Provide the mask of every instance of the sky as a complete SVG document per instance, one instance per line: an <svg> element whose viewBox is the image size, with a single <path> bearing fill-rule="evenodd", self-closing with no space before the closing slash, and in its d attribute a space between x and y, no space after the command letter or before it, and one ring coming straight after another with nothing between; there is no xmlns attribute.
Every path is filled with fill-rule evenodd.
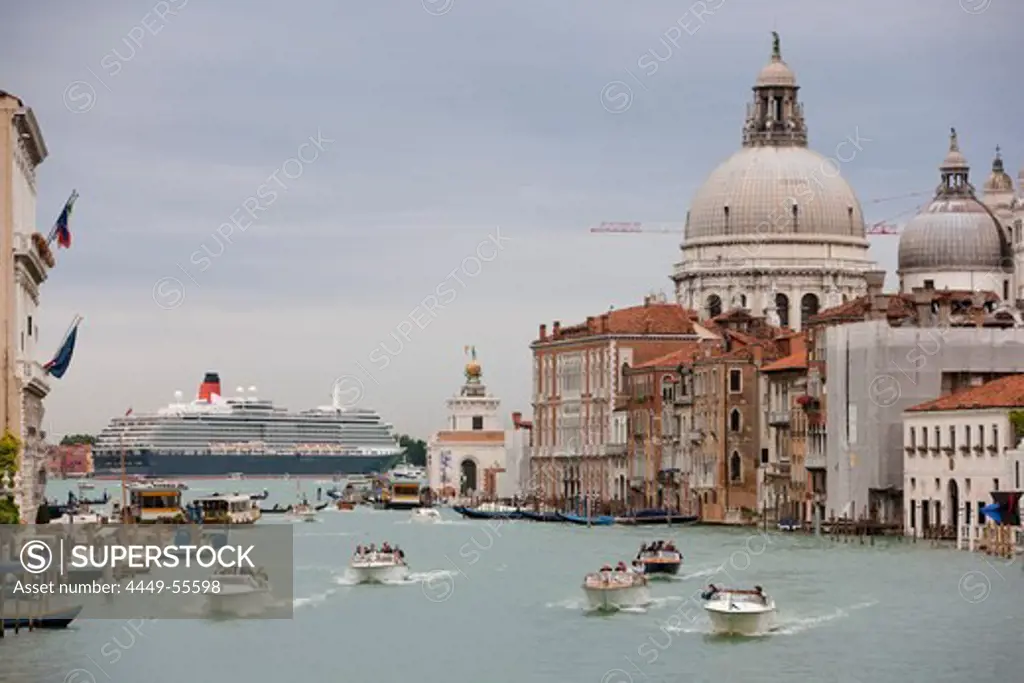
<svg viewBox="0 0 1024 683"><path fill-rule="evenodd" d="M79 3L39 0L0 7L0 86L33 107L51 155L39 169L38 230L47 232L73 188L80 193L71 224L73 240L42 287L39 361L54 353L75 313L84 317L72 366L63 379L52 379L43 426L55 440L65 433L97 432L116 414L156 410L180 391L191 397L206 371L219 371L226 395L241 385L292 409L328 404L336 383L345 402L375 408L401 432L424 438L445 425L445 400L461 386L465 345L475 345L489 390L503 399L502 411L531 413L531 343L541 323L571 324L608 310L637 304L652 290L672 296L671 269L679 257L679 233L590 234L601 221L632 221L681 228L690 199L713 168L739 148L745 110L756 74L770 57L772 29L780 32L783 57L797 74L812 147L827 156L850 135L869 141L841 170L861 199L867 221L906 221L934 187L953 125L980 187L998 144L1012 177L1024 164L1024 96L1013 68L1024 8L1018 0L863 0L856 2L721 0L671 2L406 0L399 2L224 0L140 0ZM874 237L871 254L890 273L895 267L898 237Z"/></svg>

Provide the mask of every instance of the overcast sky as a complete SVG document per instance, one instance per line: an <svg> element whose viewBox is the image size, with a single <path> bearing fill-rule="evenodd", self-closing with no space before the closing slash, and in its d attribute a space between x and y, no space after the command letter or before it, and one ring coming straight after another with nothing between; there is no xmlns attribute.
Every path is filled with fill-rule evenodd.
<svg viewBox="0 0 1024 683"><path fill-rule="evenodd" d="M1024 164L1024 95L1014 68L1024 5L1017 0L862 0L858 2L707 0L713 15L676 1L544 0L410 0L385 2L229 0L37 1L0 7L0 88L15 93L34 108L51 154L39 171L38 229L46 233L73 187L81 193L71 226L74 240L42 288L41 362L53 352L75 312L85 316L73 363L64 380L53 380L45 424L51 435L97 431L125 409L154 410L180 390L191 396L205 371L220 371L225 387L256 385L260 394L296 409L326 403L339 375L347 398L377 409L400 430L425 438L444 424L445 400L460 386L464 345L476 345L490 390L504 399L503 410L530 413L531 342L540 323L570 322L638 302L651 289L672 293L668 276L679 255L677 234L591 235L587 229L605 220L682 224L690 198L713 168L737 149L752 81L770 55L772 28L781 33L783 55L798 76L813 148L828 156L847 135L871 140L842 170L862 200L867 220L904 219L924 198L874 201L934 189L950 126L957 127L977 185L987 176L996 144L1001 144L1011 176ZM890 271L895 268L896 237L874 238L873 255Z"/></svg>

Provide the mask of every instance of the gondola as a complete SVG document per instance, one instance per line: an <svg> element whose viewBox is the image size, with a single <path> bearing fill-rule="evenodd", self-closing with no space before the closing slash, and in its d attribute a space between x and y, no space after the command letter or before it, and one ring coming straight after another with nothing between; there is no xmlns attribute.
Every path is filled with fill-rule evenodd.
<svg viewBox="0 0 1024 683"><path fill-rule="evenodd" d="M569 513L556 513L561 521L584 526L611 526L617 521L614 517L606 515L593 517L589 519L583 516Z"/></svg>
<svg viewBox="0 0 1024 683"><path fill-rule="evenodd" d="M249 496L251 500L266 500L269 496L269 492L266 488L260 493L250 494Z"/></svg>
<svg viewBox="0 0 1024 683"><path fill-rule="evenodd" d="M553 512L537 512L524 510L520 512L523 519L540 522L561 522L563 521L557 513Z"/></svg>
<svg viewBox="0 0 1024 683"><path fill-rule="evenodd" d="M285 514L291 511L292 506L290 505L283 507L276 503L275 506L271 508L261 508L260 510L262 514Z"/></svg>
<svg viewBox="0 0 1024 683"><path fill-rule="evenodd" d="M29 628L30 624L33 628L42 629L65 629L82 611L82 606L74 606L41 615L12 617L4 617L0 629Z"/></svg>
<svg viewBox="0 0 1024 683"><path fill-rule="evenodd" d="M646 525L691 524L697 522L700 518L695 515L684 515L670 512L666 510L651 509L637 511L633 514L616 518L616 523L626 525Z"/></svg>
<svg viewBox="0 0 1024 683"><path fill-rule="evenodd" d="M453 506L452 509L468 519L497 519L508 520L523 519L523 514L520 510L496 511L487 511L461 506Z"/></svg>

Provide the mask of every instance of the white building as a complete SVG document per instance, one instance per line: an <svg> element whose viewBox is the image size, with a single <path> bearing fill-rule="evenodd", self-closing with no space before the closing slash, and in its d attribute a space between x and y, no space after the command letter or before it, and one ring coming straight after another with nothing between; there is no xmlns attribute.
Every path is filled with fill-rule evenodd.
<svg viewBox="0 0 1024 683"><path fill-rule="evenodd" d="M800 330L811 315L865 293L864 273L876 267L870 260L861 206L852 188L840 175L840 164L854 160L863 142L854 134L825 156L807 148L808 133L794 73L782 59L777 33L770 63L761 70L753 88L753 101L748 105L741 149L714 170L693 198L687 216L681 260L673 275L678 303L711 318L728 309L742 307L777 324Z"/></svg>
<svg viewBox="0 0 1024 683"><path fill-rule="evenodd" d="M1015 449L1019 437L1010 418L1011 412L1020 411L1024 416L1024 375L1016 374L991 381L910 408L903 413L904 449L904 528L907 535L921 536L926 529L943 526L955 531L959 527L975 527L984 522L980 509L993 502L992 491L1020 491L1024 481L1021 459Z"/></svg>
<svg viewBox="0 0 1024 683"><path fill-rule="evenodd" d="M510 471L506 432L499 416L500 400L489 394L481 381L482 369L475 359L465 366L466 381L457 395L447 400L448 415L446 428L433 434L428 444L427 466L429 487L435 496L445 498L460 496L481 496L489 498L510 498L519 491L518 470Z"/></svg>
<svg viewBox="0 0 1024 683"><path fill-rule="evenodd" d="M0 252L0 270L3 274L3 317L6 334L3 341L4 360L3 425L22 440L20 469L15 483L15 499L25 520L34 521L37 507L42 498L46 481L42 433L43 401L50 389L46 376L37 360L39 288L54 265L54 258L44 235L38 230L36 218L36 169L49 155L39 127L31 109L15 96L0 90Z"/></svg>

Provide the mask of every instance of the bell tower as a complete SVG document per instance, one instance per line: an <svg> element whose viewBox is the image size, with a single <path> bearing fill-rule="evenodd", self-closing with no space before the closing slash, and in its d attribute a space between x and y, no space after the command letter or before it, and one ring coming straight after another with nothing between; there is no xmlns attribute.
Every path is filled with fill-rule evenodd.
<svg viewBox="0 0 1024 683"><path fill-rule="evenodd" d="M786 146L807 147L807 133L802 104L798 100L798 87L793 70L782 60L779 33L773 32L773 44L771 60L760 72L753 88L753 101L748 107L743 136L743 147L772 146L781 147Z"/></svg>

